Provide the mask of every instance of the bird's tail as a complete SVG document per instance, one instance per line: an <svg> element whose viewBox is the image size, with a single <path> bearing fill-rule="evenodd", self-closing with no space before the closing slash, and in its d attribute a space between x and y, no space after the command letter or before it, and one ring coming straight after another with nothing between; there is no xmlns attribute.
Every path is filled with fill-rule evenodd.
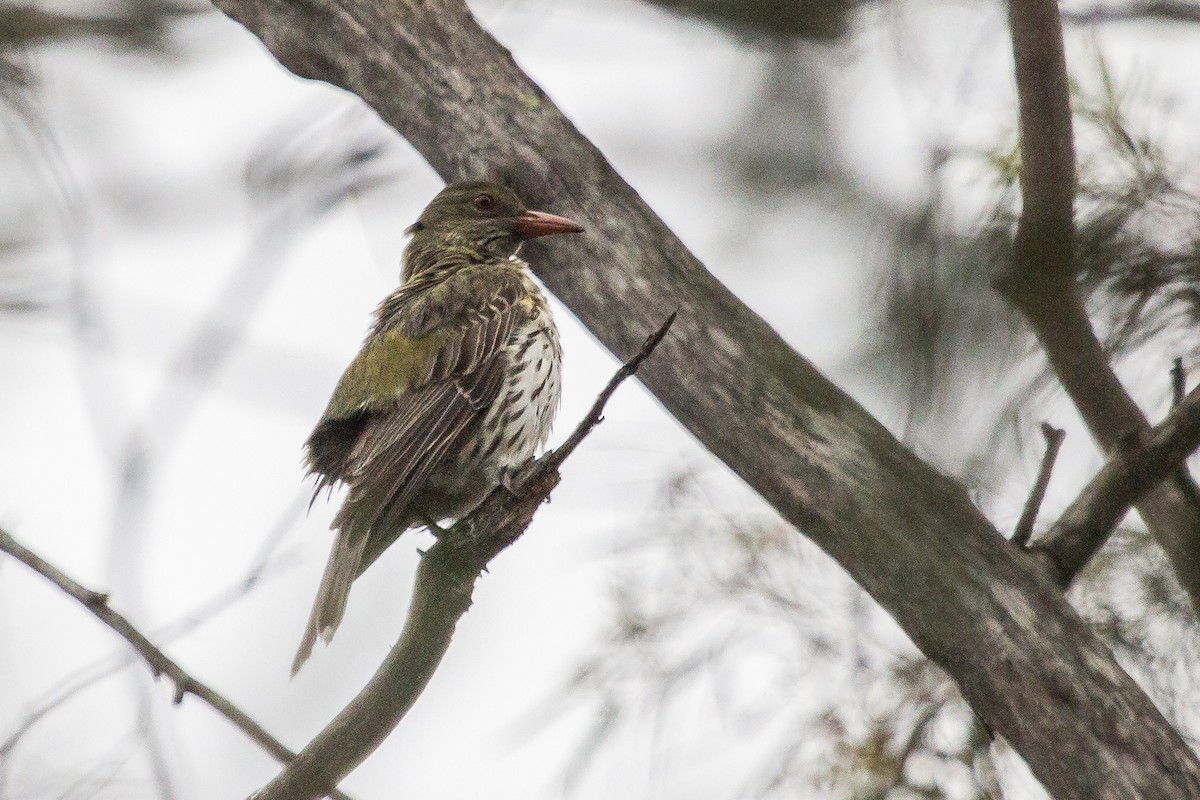
<svg viewBox="0 0 1200 800"><path fill-rule="evenodd" d="M332 638L343 617L349 593L354 580L358 576L368 538L360 532L357 536L350 536L348 530L339 530L336 537L306 628L291 669L293 678L310 656L319 635L327 644Z"/></svg>

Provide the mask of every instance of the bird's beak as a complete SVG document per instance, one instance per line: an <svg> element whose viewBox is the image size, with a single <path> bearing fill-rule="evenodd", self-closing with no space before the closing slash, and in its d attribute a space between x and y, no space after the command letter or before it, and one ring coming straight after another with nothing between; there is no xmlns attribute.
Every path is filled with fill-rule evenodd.
<svg viewBox="0 0 1200 800"><path fill-rule="evenodd" d="M567 218L539 211L527 210L517 217L515 229L518 234L525 239L530 239L550 235L581 232L585 229L575 222Z"/></svg>

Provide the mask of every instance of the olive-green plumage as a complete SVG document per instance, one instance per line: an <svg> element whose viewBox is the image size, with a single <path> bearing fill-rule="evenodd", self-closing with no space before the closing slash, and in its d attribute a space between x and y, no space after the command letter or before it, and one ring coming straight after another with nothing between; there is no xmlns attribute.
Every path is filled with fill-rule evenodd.
<svg viewBox="0 0 1200 800"><path fill-rule="evenodd" d="M571 220L525 209L513 191L489 181L453 184L438 194L411 228L400 287L381 303L363 347L342 376L321 419L306 443L306 460L320 490L342 482L349 491L333 522L336 538L293 668L293 675L309 657L318 635L329 641L342 618L352 583L405 529L468 513L498 482L504 470L525 463L545 441L559 400L560 347L547 302L515 252L529 238L583 230Z"/></svg>

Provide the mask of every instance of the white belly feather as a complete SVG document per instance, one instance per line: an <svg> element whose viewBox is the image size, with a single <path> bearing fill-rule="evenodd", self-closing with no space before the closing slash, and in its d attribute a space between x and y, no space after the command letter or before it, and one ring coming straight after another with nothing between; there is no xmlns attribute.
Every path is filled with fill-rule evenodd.
<svg viewBox="0 0 1200 800"><path fill-rule="evenodd" d="M504 350L508 366L500 392L488 412L481 429L488 432L482 447L485 470L497 474L505 467L517 467L529 460L547 441L560 400L561 384L561 352L557 332L547 314L515 331Z"/></svg>

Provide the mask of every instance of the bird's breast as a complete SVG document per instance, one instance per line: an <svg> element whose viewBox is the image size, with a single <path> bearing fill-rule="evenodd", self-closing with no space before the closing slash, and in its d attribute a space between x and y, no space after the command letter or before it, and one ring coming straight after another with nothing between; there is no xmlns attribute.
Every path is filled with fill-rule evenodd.
<svg viewBox="0 0 1200 800"><path fill-rule="evenodd" d="M503 351L506 369L501 389L485 417L481 427L483 465L488 472L498 473L502 468L519 466L535 455L548 438L559 403L561 387L561 351L557 329L548 314L543 314L521 327L511 335Z"/></svg>

